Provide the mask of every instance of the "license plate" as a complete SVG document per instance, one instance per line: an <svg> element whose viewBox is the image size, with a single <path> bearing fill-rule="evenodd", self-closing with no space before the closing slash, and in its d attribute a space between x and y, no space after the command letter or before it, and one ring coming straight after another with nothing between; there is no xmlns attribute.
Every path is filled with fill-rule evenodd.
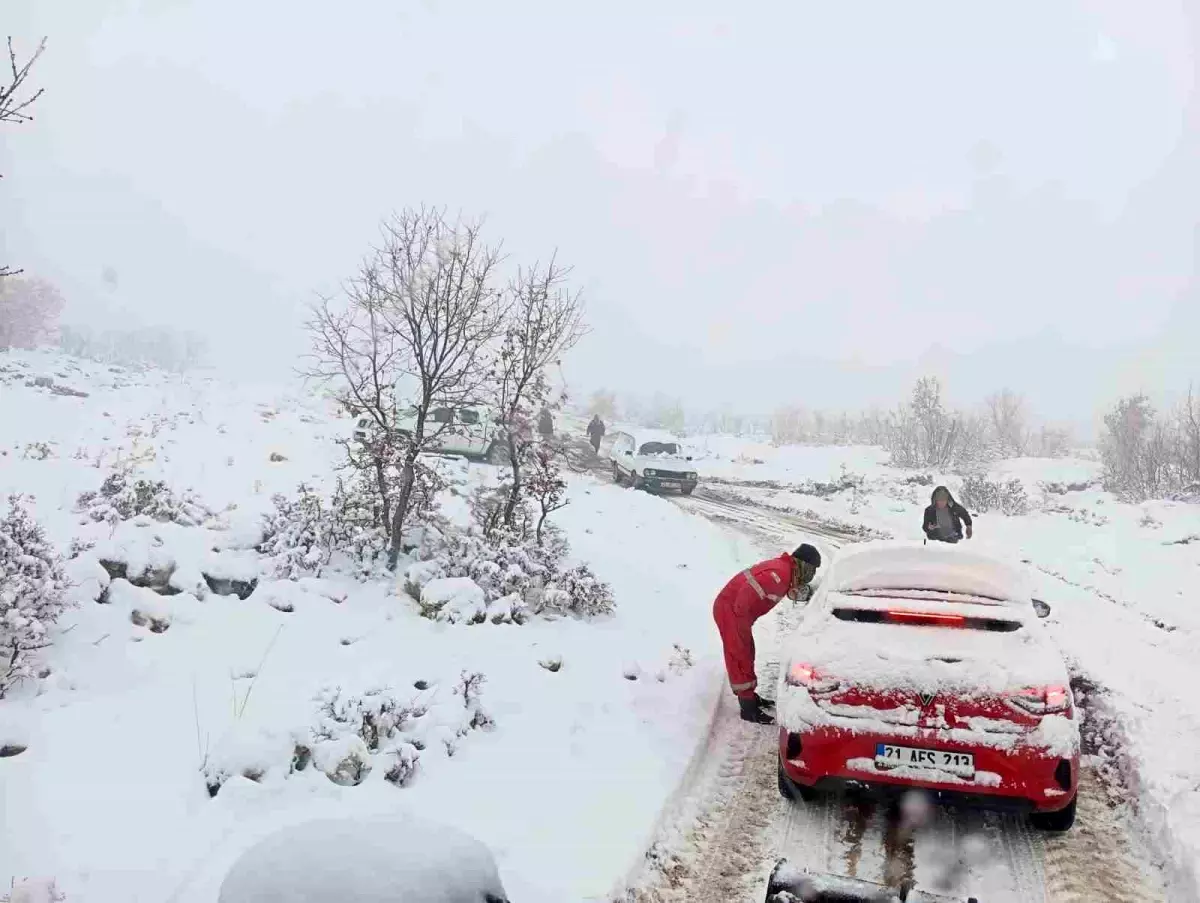
<svg viewBox="0 0 1200 903"><path fill-rule="evenodd" d="M914 748L884 744L876 745L875 767L882 770L902 766L925 767L947 772L963 778L972 778L975 773L974 759L973 754L969 753Z"/></svg>
<svg viewBox="0 0 1200 903"><path fill-rule="evenodd" d="M668 480L660 479L658 482L660 487L665 488L680 488L681 484L679 480Z"/></svg>

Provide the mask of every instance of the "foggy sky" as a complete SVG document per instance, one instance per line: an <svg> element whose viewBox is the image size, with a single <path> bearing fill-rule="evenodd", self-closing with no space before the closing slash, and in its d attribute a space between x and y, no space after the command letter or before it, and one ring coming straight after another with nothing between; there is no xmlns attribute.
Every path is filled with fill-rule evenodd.
<svg viewBox="0 0 1200 903"><path fill-rule="evenodd" d="M168 323L209 332L231 372L290 365L305 305L351 272L385 214L408 204L432 203L486 217L515 263L559 251L585 289L593 332L567 362L572 386L682 395L690 405L764 411L786 401L831 408L893 402L918 372L942 372L954 397L970 402L1004 384L1025 392L1043 417L1082 420L1115 391L1175 387L1200 377L1200 298L1195 269L1200 201L1200 102L1195 91L1199 27L1180 0L897 4L777 2L736 8L724 3L383 2L327 3L220 0L3 0L0 25L26 47L45 33L51 45L34 74L46 91L33 124L0 132L0 220L5 258L62 284L73 321Z"/></svg>

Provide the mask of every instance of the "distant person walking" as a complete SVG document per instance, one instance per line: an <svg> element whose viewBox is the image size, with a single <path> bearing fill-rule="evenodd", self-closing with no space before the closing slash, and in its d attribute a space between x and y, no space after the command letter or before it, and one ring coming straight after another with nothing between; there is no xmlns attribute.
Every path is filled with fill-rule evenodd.
<svg viewBox="0 0 1200 903"><path fill-rule="evenodd" d="M968 540L973 536L972 518L965 508L955 501L946 486L937 486L931 495L931 503L925 510L923 520L923 529L929 540L953 543L959 542L963 537L963 529L965 524L965 535Z"/></svg>
<svg viewBox="0 0 1200 903"><path fill-rule="evenodd" d="M599 454L600 445L606 430L605 425L597 413L592 419L587 428L587 433L594 451Z"/></svg>
<svg viewBox="0 0 1200 903"><path fill-rule="evenodd" d="M553 419L549 409L544 408L539 416L538 425L538 430L541 437L547 441L553 439L554 435Z"/></svg>

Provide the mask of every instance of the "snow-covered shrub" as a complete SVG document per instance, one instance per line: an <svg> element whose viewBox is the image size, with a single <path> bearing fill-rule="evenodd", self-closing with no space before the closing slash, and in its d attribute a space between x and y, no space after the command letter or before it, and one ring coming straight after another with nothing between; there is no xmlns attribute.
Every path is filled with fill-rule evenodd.
<svg viewBox="0 0 1200 903"><path fill-rule="evenodd" d="M68 604L65 597L68 584L60 557L45 536L44 532L22 505L18 495L9 498L9 513L0 523L0 699L18 681L36 676L36 652L50 645L49 631Z"/></svg>
<svg viewBox="0 0 1200 903"><path fill-rule="evenodd" d="M41 461L49 459L54 456L53 450L49 444L40 441L38 442L28 443L25 447L23 455L25 459L32 460Z"/></svg>
<svg viewBox="0 0 1200 903"><path fill-rule="evenodd" d="M980 474L975 474L965 477L960 493L960 500L967 508L982 512L998 510L1007 516L1017 516L1027 514L1029 510L1029 501L1022 482L1017 477L1004 482L993 481Z"/></svg>
<svg viewBox="0 0 1200 903"><path fill-rule="evenodd" d="M349 489L340 480L329 500L310 487L301 484L294 499L277 493L272 499L275 510L264 519L264 538L256 550L272 559L276 576L293 580L306 576L319 576L326 567L343 564L362 578L374 572L387 548L387 531L381 526L376 526L369 499Z"/></svg>
<svg viewBox="0 0 1200 903"><path fill-rule="evenodd" d="M319 705L318 722L312 731L312 757L317 767L336 783L347 785L359 784L372 767L372 758L379 753L388 758L389 778L400 784L406 783L415 771L421 746L402 736L403 732L412 728L416 720L426 715L428 707L420 703L402 703L384 689L370 691L360 696L343 696L340 688L323 690L317 697Z"/></svg>
<svg viewBox="0 0 1200 903"><path fill-rule="evenodd" d="M616 607L610 586L596 576L585 563L575 567L552 576L531 607L535 614L571 615L576 617L589 618L611 614Z"/></svg>
<svg viewBox="0 0 1200 903"><path fill-rule="evenodd" d="M78 498L76 508L93 521L113 524L144 515L159 522L172 522L185 526L198 526L213 517L213 513L188 492L178 496L164 481L135 478L130 469L120 469L108 474L98 490L84 492Z"/></svg>
<svg viewBox="0 0 1200 903"><path fill-rule="evenodd" d="M1151 498L1172 498L1200 483L1200 400L1189 390L1186 400L1171 415L1160 414L1146 396L1141 394L1121 399L1104 418L1105 430L1100 442L1104 488L1126 500L1139 501Z"/></svg>
<svg viewBox="0 0 1200 903"><path fill-rule="evenodd" d="M482 689L487 677L481 672L471 672L463 670L458 684L452 692L462 700L467 717L456 733L456 737L463 737L470 729L490 729L494 727L494 720L483 708L480 701ZM448 747L448 752L453 752Z"/></svg>
<svg viewBox="0 0 1200 903"><path fill-rule="evenodd" d="M449 528L443 531L429 530L415 553L418 559L406 572L406 591L421 604L425 615L443 620L464 620L468 623L481 623L485 620L523 622L526 608L534 614L591 617L611 613L614 607L611 588L582 564L567 570L561 566L569 548L560 531L547 524L543 531L543 543L538 545L535 536L520 537L499 526L490 538ZM427 596L424 589L431 581L465 577L471 579L483 593L485 616L450 618L444 614L448 600Z"/></svg>

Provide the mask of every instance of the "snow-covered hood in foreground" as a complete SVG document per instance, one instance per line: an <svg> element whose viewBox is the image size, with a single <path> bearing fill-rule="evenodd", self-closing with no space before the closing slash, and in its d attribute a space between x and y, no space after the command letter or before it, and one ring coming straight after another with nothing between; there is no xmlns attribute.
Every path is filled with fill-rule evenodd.
<svg viewBox="0 0 1200 903"><path fill-rule="evenodd" d="M378 903L410 900L425 903L460 903L506 899L492 855L480 842L449 826L407 816L398 818L328 819L297 824L277 831L246 851L233 867L221 887L219 903Z"/></svg>

